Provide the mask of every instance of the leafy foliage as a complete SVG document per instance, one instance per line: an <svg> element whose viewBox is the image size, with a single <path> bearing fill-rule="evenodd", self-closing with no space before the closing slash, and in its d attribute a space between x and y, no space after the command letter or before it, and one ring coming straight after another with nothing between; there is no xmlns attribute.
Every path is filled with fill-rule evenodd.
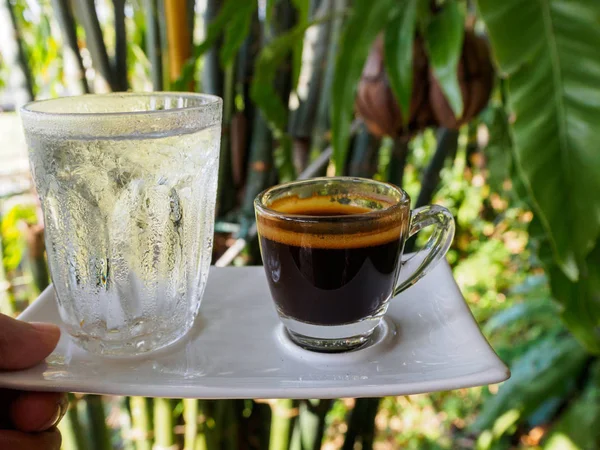
<svg viewBox="0 0 600 450"><path fill-rule="evenodd" d="M463 110L462 94L457 76L458 64L462 51L464 35L464 18L457 1L452 0L445 3L441 12L433 16L425 30L425 41L428 52L431 67L436 79L440 84L456 116L461 117Z"/></svg>
<svg viewBox="0 0 600 450"><path fill-rule="evenodd" d="M510 0L500 3L493 0L479 0L479 7L486 24L498 63L508 79L509 106L514 116L513 130L517 164L530 192L534 207L550 237L550 241L560 268L574 282L585 269L585 258L595 246L600 233L600 196L595 195L600 189L600 178L595 175L600 172L600 154L594 149L600 138L600 131L596 125L600 117L600 94L593 80L600 78L600 30L596 19L600 16L600 4L593 0L570 1L566 0Z"/></svg>

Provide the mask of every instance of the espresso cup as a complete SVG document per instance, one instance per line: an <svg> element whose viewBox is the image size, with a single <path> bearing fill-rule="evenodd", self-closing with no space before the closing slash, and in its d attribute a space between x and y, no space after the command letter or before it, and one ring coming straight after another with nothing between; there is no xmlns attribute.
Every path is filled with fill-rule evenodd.
<svg viewBox="0 0 600 450"><path fill-rule="evenodd" d="M254 202L261 252L267 279L277 312L291 339L303 348L327 352L347 351L364 345L373 333L387 309L390 299L414 284L434 267L446 254L454 235L454 220L448 209L435 205L421 207L411 212L409 195L400 188L383 182L353 177L326 177L293 182L273 187L259 194ZM418 255L421 262L412 273L402 275L403 282L398 282L403 262L402 255L406 240L429 225L434 228L431 237Z"/></svg>

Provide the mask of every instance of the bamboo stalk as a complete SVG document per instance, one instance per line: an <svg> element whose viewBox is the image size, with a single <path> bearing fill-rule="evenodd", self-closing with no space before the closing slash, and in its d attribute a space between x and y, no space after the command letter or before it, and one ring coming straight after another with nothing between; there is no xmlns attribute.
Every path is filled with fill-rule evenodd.
<svg viewBox="0 0 600 450"><path fill-rule="evenodd" d="M293 86L295 90L292 97L297 103L297 107L291 111L288 127L288 132L294 139L294 163L298 174L304 169L308 162L310 150L310 139L317 115L319 104L323 74L325 70L323 63L327 52L331 21L326 21L314 27L310 33L306 33L304 37L302 64L298 86ZM322 19L330 13L332 6L332 0L323 0L315 11L313 19Z"/></svg>
<svg viewBox="0 0 600 450"><path fill-rule="evenodd" d="M194 399L183 399L184 407L184 412L183 412L185 424L184 435L184 450L196 450L196 444L198 437L198 400Z"/></svg>
<svg viewBox="0 0 600 450"><path fill-rule="evenodd" d="M288 449L293 430L292 426L294 417L297 416L297 402L290 399L280 399L272 402L271 407L272 413L269 446L269 450L286 450Z"/></svg>
<svg viewBox="0 0 600 450"><path fill-rule="evenodd" d="M329 399L319 400L315 399L303 400L300 405L299 417L294 430L293 444L290 450L317 450L321 449L325 428L325 418L332 405L333 401Z"/></svg>
<svg viewBox="0 0 600 450"><path fill-rule="evenodd" d="M148 406L148 399L141 397L130 397L130 405L132 420L132 434L136 443L137 450L152 450L151 425L151 413Z"/></svg>
<svg viewBox="0 0 600 450"><path fill-rule="evenodd" d="M135 450L135 445L132 434L132 423L131 412L128 399L127 397L121 397L118 399L118 403L120 411L119 423L120 427L120 432L122 440L122 450Z"/></svg>
<svg viewBox="0 0 600 450"><path fill-rule="evenodd" d="M146 20L146 50L151 66L151 77L154 91L159 91L163 90L163 69L161 37L161 31L159 26L158 11L158 0L144 0L144 5Z"/></svg>
<svg viewBox="0 0 600 450"><path fill-rule="evenodd" d="M187 16L188 9L187 0L164 0L165 14L167 33L167 41L169 57L169 74L171 83L177 80L180 76L185 63L191 55L191 40L190 36L189 23ZM193 91L193 85L188 88Z"/></svg>
<svg viewBox="0 0 600 450"><path fill-rule="evenodd" d="M84 450L86 447L86 441L84 433L79 417L77 407L77 400L73 394L68 394L69 398L69 405L65 416L58 426L62 436L62 450Z"/></svg>
<svg viewBox="0 0 600 450"><path fill-rule="evenodd" d="M223 435L221 448L224 450L238 450L238 421L235 409L235 400L222 400L225 404L225 408L224 413L221 419L222 421L222 427L221 427Z"/></svg>
<svg viewBox="0 0 600 450"><path fill-rule="evenodd" d="M114 14L115 40L115 48L114 69L113 73L114 79L114 86L117 91L125 91L128 89L127 58L127 45L125 21L125 0L113 0Z"/></svg>
<svg viewBox="0 0 600 450"><path fill-rule="evenodd" d="M118 89L112 72L102 32L95 7L94 0L74 0L75 14L85 30L86 44L91 56L92 64L113 92Z"/></svg>
<svg viewBox="0 0 600 450"><path fill-rule="evenodd" d="M110 440L109 431L107 427L105 413L101 397L96 395L87 395L84 396L86 408L86 412L88 424L88 429L91 445L91 450L111 450L112 446Z"/></svg>
<svg viewBox="0 0 600 450"><path fill-rule="evenodd" d="M52 7L58 21L66 46L65 48L71 51L77 67L77 76L80 81L82 92L86 94L90 92L90 90L78 44L76 32L76 26L70 3L66 0L52 0Z"/></svg>
<svg viewBox="0 0 600 450"><path fill-rule="evenodd" d="M368 450L372 448L374 439L375 425L374 420L379 407L380 398L361 398L356 400L354 408L351 412L347 430L342 450L353 450L356 442L361 441L361 449Z"/></svg>
<svg viewBox="0 0 600 450"><path fill-rule="evenodd" d="M170 399L160 398L156 398L154 401L154 422L155 450L164 450L172 448L175 444L173 408Z"/></svg>

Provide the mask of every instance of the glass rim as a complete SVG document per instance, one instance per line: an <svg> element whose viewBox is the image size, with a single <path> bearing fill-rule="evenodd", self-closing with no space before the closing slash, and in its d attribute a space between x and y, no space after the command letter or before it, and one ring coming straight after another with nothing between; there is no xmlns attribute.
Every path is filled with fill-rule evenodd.
<svg viewBox="0 0 600 450"><path fill-rule="evenodd" d="M221 103L222 99L216 95L190 92L166 91L158 91L154 92L115 92L96 94L86 94L60 97L31 101L21 106L20 113L31 116L36 116L40 118L89 118L96 117L115 118L137 116L154 116L180 114L184 112L205 110ZM57 103L62 102L77 101L83 99L88 99L114 97L129 97L131 98L138 97L142 98L151 96L160 97L189 98L199 100L199 99L207 101L196 105L157 110L149 110L102 112L75 112L43 111L37 110L31 107L41 104Z"/></svg>
<svg viewBox="0 0 600 450"><path fill-rule="evenodd" d="M266 189L257 195L254 201L254 205L257 213L272 218L288 221L309 223L342 222L366 220L371 220L389 215L395 212L399 209L407 207L410 208L410 197L406 191L401 188L390 183L367 178L347 176L336 176L334 177L318 177L301 180L297 180L273 186ZM308 215L284 213L273 209L265 205L263 200L268 195L280 190L284 190L307 184L331 182L336 181L350 183L378 185L394 191L401 196L396 202L385 208L378 210L371 210L367 212L342 215Z"/></svg>

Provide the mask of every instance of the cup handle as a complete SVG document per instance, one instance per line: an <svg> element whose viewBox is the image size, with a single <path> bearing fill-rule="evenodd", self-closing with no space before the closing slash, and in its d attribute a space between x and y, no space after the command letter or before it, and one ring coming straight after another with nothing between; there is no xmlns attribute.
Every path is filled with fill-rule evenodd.
<svg viewBox="0 0 600 450"><path fill-rule="evenodd" d="M397 285L394 291L394 297L414 284L436 266L439 261L445 256L453 240L455 229L455 224L454 219L449 210L441 206L435 205L430 205L418 208L411 212L410 228L408 237L411 237L424 228L430 226L434 226L434 230L426 245L409 259L401 261L402 265L416 257L423 257L423 260L416 270L405 279ZM403 273L400 269L399 273Z"/></svg>

